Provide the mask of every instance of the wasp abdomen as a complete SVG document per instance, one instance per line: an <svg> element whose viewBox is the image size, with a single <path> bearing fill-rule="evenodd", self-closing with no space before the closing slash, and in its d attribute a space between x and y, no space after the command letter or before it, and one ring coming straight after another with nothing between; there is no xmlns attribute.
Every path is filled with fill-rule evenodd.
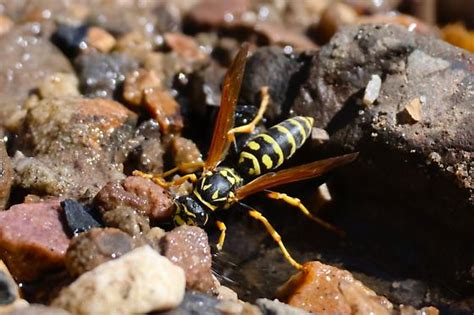
<svg viewBox="0 0 474 315"><path fill-rule="evenodd" d="M257 135L248 142L239 154L238 167L240 172L248 176L257 176L279 167L283 162L291 157L304 143L310 135L314 120L310 117L297 116L286 120L272 127L265 132Z"/></svg>

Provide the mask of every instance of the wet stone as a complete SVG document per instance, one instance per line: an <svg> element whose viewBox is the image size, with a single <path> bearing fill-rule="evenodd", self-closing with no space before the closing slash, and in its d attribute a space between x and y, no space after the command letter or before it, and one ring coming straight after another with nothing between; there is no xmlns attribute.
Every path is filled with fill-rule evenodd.
<svg viewBox="0 0 474 315"><path fill-rule="evenodd" d="M263 315L309 315L310 313L298 308L288 305L277 300L261 299L256 299L256 305L258 305L262 311Z"/></svg>
<svg viewBox="0 0 474 315"><path fill-rule="evenodd" d="M164 150L161 138L160 125L155 119L149 119L140 124L135 133L134 140L137 144L130 153L128 157L127 165L129 169L142 171L148 173L161 173L163 170L163 158Z"/></svg>
<svg viewBox="0 0 474 315"><path fill-rule="evenodd" d="M215 291L215 285L212 276L211 266L212 262L211 252L206 232L200 228L183 225L167 233L161 240L161 244L163 251L163 255L167 257L175 264L183 268L186 274L186 288L196 290L203 292L210 293Z"/></svg>
<svg viewBox="0 0 474 315"><path fill-rule="evenodd" d="M72 315L69 312L61 308L53 307L40 304L31 304L31 305L19 308L13 311L8 313L8 315Z"/></svg>
<svg viewBox="0 0 474 315"><path fill-rule="evenodd" d="M79 83L77 78L74 74L60 73L55 73L46 78L44 82L42 82L38 88L41 98L53 98L78 97L80 94L78 89Z"/></svg>
<svg viewBox="0 0 474 315"><path fill-rule="evenodd" d="M105 212L102 217L104 224L109 227L113 227L121 230L127 233L132 236L141 235L142 233L146 233L150 231L150 226L149 219L135 210L129 207L124 206L120 206L115 209L110 211Z"/></svg>
<svg viewBox="0 0 474 315"><path fill-rule="evenodd" d="M69 227L70 232L75 235L89 230L92 228L101 227L102 225L87 211L83 205L78 202L71 199L66 199L60 203L64 211L67 223Z"/></svg>
<svg viewBox="0 0 474 315"><path fill-rule="evenodd" d="M116 41L114 37L104 29L97 27L89 27L87 34L86 42L88 46L94 48L103 53L106 53L112 50L116 43Z"/></svg>
<svg viewBox="0 0 474 315"><path fill-rule="evenodd" d="M227 23L226 18L236 18L245 12L250 9L250 0L227 0L223 1L217 0L206 0L199 2L190 9L184 21L186 25L189 25L190 29L196 31L196 29L215 29L223 26Z"/></svg>
<svg viewBox="0 0 474 315"><path fill-rule="evenodd" d="M118 89L124 81L127 73L134 71L138 68L138 63L126 55L118 53L104 54L97 52L92 52L86 54L80 55L74 62L79 78L81 92L88 97L113 98Z"/></svg>
<svg viewBox="0 0 474 315"><path fill-rule="evenodd" d="M0 209L5 209L7 203L10 196L10 192L13 181L13 176L14 176L12 164L10 158L7 153L4 141L0 142Z"/></svg>
<svg viewBox="0 0 474 315"><path fill-rule="evenodd" d="M97 229L98 228L82 233L72 239L71 243L66 253L66 267L69 273L74 276L78 276L108 261L119 257L132 250L135 245L131 236L117 229L113 228Z"/></svg>
<svg viewBox="0 0 474 315"><path fill-rule="evenodd" d="M87 25L77 26L79 27L60 24L57 29L55 33L52 34L51 40L63 53L70 57L77 55L83 49L87 48L86 39L89 28Z"/></svg>
<svg viewBox="0 0 474 315"><path fill-rule="evenodd" d="M183 300L180 305L174 309L164 312L156 313L162 315L189 315L198 314L219 315L223 314L218 310L216 309L216 305L220 302L216 298L197 292L189 291L185 293Z"/></svg>

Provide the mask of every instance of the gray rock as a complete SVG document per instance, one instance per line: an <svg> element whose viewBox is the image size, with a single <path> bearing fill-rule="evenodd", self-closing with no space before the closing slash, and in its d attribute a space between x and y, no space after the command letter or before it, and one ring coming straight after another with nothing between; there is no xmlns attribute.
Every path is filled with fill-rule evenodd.
<svg viewBox="0 0 474 315"><path fill-rule="evenodd" d="M5 209L7 203L10 196L10 192L13 180L13 176L14 174L12 164L9 156L8 156L4 142L1 142L0 145L0 209Z"/></svg>
<svg viewBox="0 0 474 315"><path fill-rule="evenodd" d="M107 54L98 53L94 52L94 53L83 54L75 60L75 66L79 76L81 93L89 97L113 98L114 94L120 85L124 82L126 74L135 70L138 68L138 63L126 55L117 53Z"/></svg>
<svg viewBox="0 0 474 315"><path fill-rule="evenodd" d="M31 304L31 305L19 308L12 311L7 314L10 315L69 315L72 314L60 308L48 306L40 304Z"/></svg>
<svg viewBox="0 0 474 315"><path fill-rule="evenodd" d="M474 79L473 69L474 61L473 55L430 37L419 36L396 26L365 26L348 27L340 32L313 57L308 79L301 87L293 106L295 113L313 115L316 124L329 132L332 141L323 154L335 154L344 151L361 151L359 161L347 167L341 178L348 194L344 197L351 209L344 212L344 216L353 216L351 229L357 236L371 229L379 243L396 251L406 252L398 266L417 265L423 275L435 274L440 278L474 283L470 270L474 258L472 245L474 217L473 171L474 131L473 125ZM363 92L372 75L379 75L383 80L377 104L367 108L361 106ZM410 120L400 121L399 113L408 110ZM385 260L401 259L395 254L387 254ZM409 109L417 98L421 103Z"/></svg>
<svg viewBox="0 0 474 315"><path fill-rule="evenodd" d="M261 299L257 299L256 303L262 311L264 315L306 315L310 313L298 308L288 305L277 300Z"/></svg>

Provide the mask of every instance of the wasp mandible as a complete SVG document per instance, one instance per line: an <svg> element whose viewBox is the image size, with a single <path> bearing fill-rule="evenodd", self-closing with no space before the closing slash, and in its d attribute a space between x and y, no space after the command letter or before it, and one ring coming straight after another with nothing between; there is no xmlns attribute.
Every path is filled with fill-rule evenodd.
<svg viewBox="0 0 474 315"><path fill-rule="evenodd" d="M238 160L234 167L219 167L220 162L224 161L230 145L235 139L236 133L251 133L262 118L269 101L268 88L262 88L262 99L258 113L252 121L248 124L234 128L234 117L247 57L248 45L244 44L229 68L224 78L221 101L207 158L204 163L188 163L176 167L160 175L154 175L135 171L134 174L148 178L162 186L178 185L188 180L194 184L192 192L188 195L177 197L174 201L176 207L173 216L174 225L194 225L202 227L206 226L217 211L227 209L236 204L241 204L252 218L262 223L270 235L279 246L286 260L297 269L301 269L302 265L294 260L287 250L278 233L261 213L240 201L258 192L265 192L267 197L283 201L301 211L305 216L329 229L337 231L335 227L312 215L299 199L280 193L267 190L280 185L317 177L335 168L351 162L357 157L357 153L349 154L318 161L287 169L274 172L283 162L291 157L307 140L312 130L313 118L301 116L290 118L270 128L265 132L252 136L238 153ZM193 167L202 167L202 172L198 174L188 174L172 182L165 182L164 178L178 171L188 169ZM222 249L226 234L226 227L224 223L216 219L215 223L220 232L217 248Z"/></svg>

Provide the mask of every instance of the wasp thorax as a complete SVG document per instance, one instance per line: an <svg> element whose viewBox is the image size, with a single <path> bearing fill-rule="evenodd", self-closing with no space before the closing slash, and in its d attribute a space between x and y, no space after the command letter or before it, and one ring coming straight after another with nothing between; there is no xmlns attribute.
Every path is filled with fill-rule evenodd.
<svg viewBox="0 0 474 315"><path fill-rule="evenodd" d="M208 219L208 214L201 204L191 196L181 196L175 200L176 208L173 218L174 223L178 226L186 224L188 225L203 226L207 223Z"/></svg>

